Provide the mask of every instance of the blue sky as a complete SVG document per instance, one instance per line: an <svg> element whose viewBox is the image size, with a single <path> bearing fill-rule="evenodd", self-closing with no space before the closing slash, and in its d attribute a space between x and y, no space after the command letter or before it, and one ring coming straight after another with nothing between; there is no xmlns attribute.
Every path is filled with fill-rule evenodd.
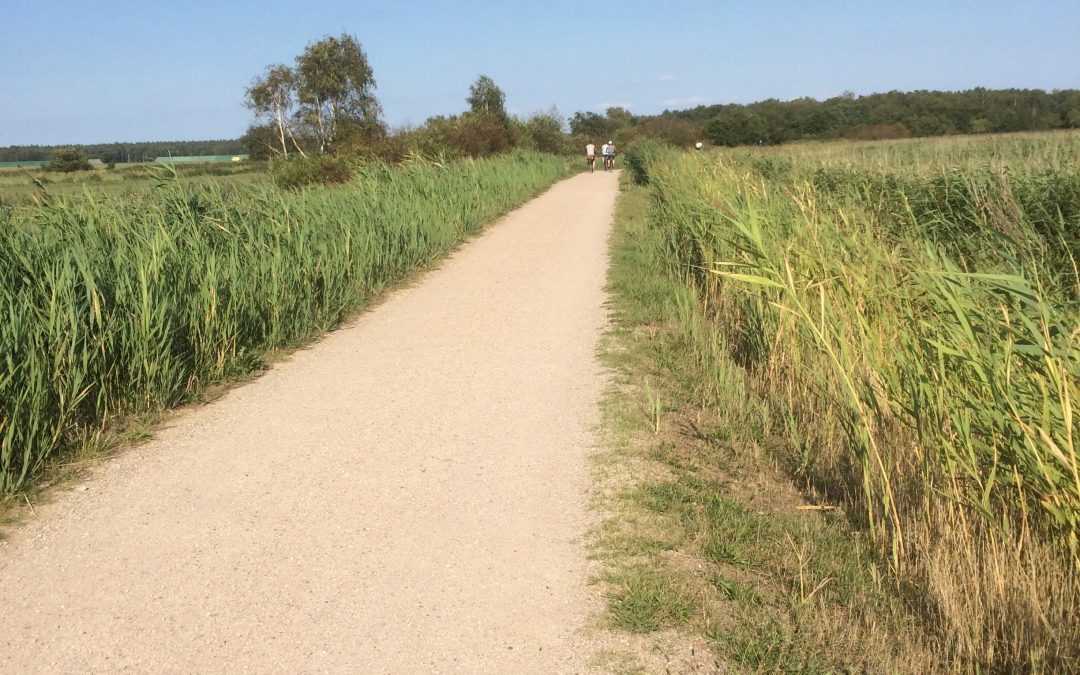
<svg viewBox="0 0 1080 675"><path fill-rule="evenodd" d="M460 1L325 0L308 3L185 0L170 2L114 0L2 0L0 15L0 145L237 138L252 119L242 104L244 88L270 63L290 62L307 44L327 35L353 34L362 43L373 68L386 120L394 127L464 110L469 84L487 73L506 93L508 109L520 115L556 107L563 116L619 104L640 115L703 104L869 93L890 90L992 88L1080 89L1080 4L1077 0L981 1L698 0Z"/></svg>

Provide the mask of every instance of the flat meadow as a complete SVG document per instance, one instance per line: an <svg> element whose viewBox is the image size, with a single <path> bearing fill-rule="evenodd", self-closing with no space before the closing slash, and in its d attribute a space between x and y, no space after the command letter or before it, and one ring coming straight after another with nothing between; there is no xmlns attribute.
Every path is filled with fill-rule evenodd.
<svg viewBox="0 0 1080 675"><path fill-rule="evenodd" d="M46 196L76 196L88 190L102 196L129 194L153 187L159 179L172 173L166 166L148 163L116 165L112 168L106 168L62 173L33 168L0 168L0 207L32 204ZM245 161L237 163L218 163L180 164L173 167L176 176L196 183L238 184L259 182L267 179L267 164L259 161Z"/></svg>

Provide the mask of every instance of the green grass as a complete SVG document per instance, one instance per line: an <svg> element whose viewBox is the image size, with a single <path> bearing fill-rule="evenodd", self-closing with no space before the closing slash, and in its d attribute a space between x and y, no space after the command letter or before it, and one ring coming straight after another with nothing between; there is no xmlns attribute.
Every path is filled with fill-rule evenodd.
<svg viewBox="0 0 1080 675"><path fill-rule="evenodd" d="M747 395L746 377L735 364L703 363L698 340L707 336L705 323L692 321L685 286L665 271L663 240L647 221L649 192L624 185L613 242L609 282L614 320L604 355L615 380L606 395L603 409L610 450L600 460L602 507L608 518L597 539L598 554L609 570L604 577L611 627L635 635L643 651L652 637L677 631L687 643L709 645L718 661L749 671L835 672L849 670L875 672L930 668L937 662L926 646L925 634L881 575L882 562L865 535L855 531L841 514L798 509L807 502L779 471L769 447L782 443L770 414Z"/></svg>
<svg viewBox="0 0 1080 675"><path fill-rule="evenodd" d="M1080 133L869 144L826 144L709 154L644 153L640 179L649 185L648 217L635 236L659 251L641 256L640 265L657 262L674 287L659 307L675 310L666 334L677 335L666 354L656 347L655 362L677 381L695 381L694 391L681 397L733 420L724 433L756 439L813 497L846 507L849 518L890 562L882 573L934 632L937 657L952 667L997 670L1073 668L1080 658L1080 584L1074 570L1080 562L1080 493L1074 409L1080 385L1080 170ZM760 536L749 523L712 544L716 561L754 567L743 543ZM708 462L682 460L679 466L708 466ZM684 347L686 365L671 353Z"/></svg>
<svg viewBox="0 0 1080 675"><path fill-rule="evenodd" d="M20 490L54 455L74 452L108 431L109 422L191 401L209 387L260 370L272 352L295 347L333 327L403 276L441 256L494 218L536 194L569 171L565 160L539 154L517 153L500 158L446 166L368 167L343 187L282 192L266 184L224 186L191 181L170 173L159 177L154 187L124 196L48 197L41 205L0 209L0 361L6 364L0 376L0 495Z"/></svg>
<svg viewBox="0 0 1080 675"><path fill-rule="evenodd" d="M648 633L667 627L680 625L688 621L693 610L693 603L678 587L676 579L671 575L650 567L641 566L622 570L609 580L614 590L608 596L613 626L632 633Z"/></svg>
<svg viewBox="0 0 1080 675"><path fill-rule="evenodd" d="M177 176L195 184L208 184L243 186L267 181L265 162L243 162L218 165L183 165L167 168L151 164L121 165L116 168L66 173L49 172L38 169L0 169L0 208L33 205L51 197L78 197L89 191L100 199L125 196L153 189L163 175L170 175L174 171Z"/></svg>

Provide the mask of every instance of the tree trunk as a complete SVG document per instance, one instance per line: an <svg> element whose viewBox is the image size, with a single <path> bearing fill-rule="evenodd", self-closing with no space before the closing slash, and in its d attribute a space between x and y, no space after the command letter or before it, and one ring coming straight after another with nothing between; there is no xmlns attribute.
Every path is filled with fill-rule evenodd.
<svg viewBox="0 0 1080 675"><path fill-rule="evenodd" d="M292 132L291 127L286 127L288 132L289 138L297 152L303 157L307 157L306 153L303 150L298 144Z"/></svg>
<svg viewBox="0 0 1080 675"><path fill-rule="evenodd" d="M280 105L275 105L275 111L279 134L283 155L287 159L288 157L288 153L285 134L284 111Z"/></svg>
<svg viewBox="0 0 1080 675"><path fill-rule="evenodd" d="M324 103L321 99L317 99L315 108L320 146L320 154L326 154L326 150L328 145L326 126L324 119Z"/></svg>

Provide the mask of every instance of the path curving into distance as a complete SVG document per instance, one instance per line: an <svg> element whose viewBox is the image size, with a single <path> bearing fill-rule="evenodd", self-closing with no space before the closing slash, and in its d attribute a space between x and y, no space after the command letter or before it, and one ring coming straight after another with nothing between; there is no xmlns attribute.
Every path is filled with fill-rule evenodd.
<svg viewBox="0 0 1080 675"><path fill-rule="evenodd" d="M134 672L551 673L587 671L589 652L581 630L594 606L586 586L587 464L602 383L595 346L604 325L606 245L617 189L617 175L599 172L572 177L503 219L414 284L259 378L209 405L178 414L149 442L105 463L76 489L58 496L0 542L0 672Z"/></svg>

